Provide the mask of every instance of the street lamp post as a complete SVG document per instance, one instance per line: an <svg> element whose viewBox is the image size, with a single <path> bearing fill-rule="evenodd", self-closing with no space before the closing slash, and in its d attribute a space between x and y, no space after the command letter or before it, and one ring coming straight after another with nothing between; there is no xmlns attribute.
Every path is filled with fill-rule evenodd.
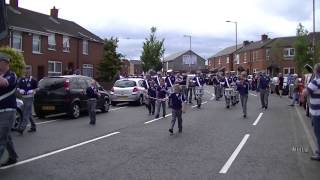
<svg viewBox="0 0 320 180"><path fill-rule="evenodd" d="M234 23L235 25L235 31L236 45L236 50L234 51L237 51L237 46L238 42L237 44L238 38L238 36L237 33L238 35L237 30L237 21L231 21L227 20L226 22L230 23Z"/></svg>
<svg viewBox="0 0 320 180"><path fill-rule="evenodd" d="M315 40L316 42L315 38L316 34L315 33L315 0L313 0L313 35L312 39L313 53L313 61L315 64L316 60L316 47Z"/></svg>
<svg viewBox="0 0 320 180"><path fill-rule="evenodd" d="M184 37L188 37L189 39L189 52L190 54L189 59L190 57L189 62L189 70L191 73L191 54L192 56L191 49L191 42L192 36L190 35L184 35Z"/></svg>

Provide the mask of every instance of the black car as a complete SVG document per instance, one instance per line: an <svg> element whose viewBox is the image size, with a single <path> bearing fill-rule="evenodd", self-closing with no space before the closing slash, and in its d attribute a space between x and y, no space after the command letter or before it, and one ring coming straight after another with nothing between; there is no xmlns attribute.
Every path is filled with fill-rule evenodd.
<svg viewBox="0 0 320 180"><path fill-rule="evenodd" d="M51 114L66 113L72 118L77 118L80 116L80 112L87 111L87 101L86 90L91 84L94 80L89 77L77 75L69 75L67 76L61 76L47 77L40 80L38 85L38 89L35 94L34 99L34 106L36 115L40 118L44 117ZM110 101L110 96L97 82L98 90L101 95L97 102L97 109L99 109L103 112L109 111Z"/></svg>

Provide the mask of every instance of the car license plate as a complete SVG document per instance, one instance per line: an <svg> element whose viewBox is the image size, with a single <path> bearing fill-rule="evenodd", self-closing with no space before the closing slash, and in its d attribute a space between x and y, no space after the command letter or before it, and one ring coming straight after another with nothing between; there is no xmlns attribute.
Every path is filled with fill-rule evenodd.
<svg viewBox="0 0 320 180"><path fill-rule="evenodd" d="M118 96L118 99L121 100L128 100L128 96Z"/></svg>
<svg viewBox="0 0 320 180"><path fill-rule="evenodd" d="M55 106L42 106L42 110L52 110L50 111L55 110Z"/></svg>

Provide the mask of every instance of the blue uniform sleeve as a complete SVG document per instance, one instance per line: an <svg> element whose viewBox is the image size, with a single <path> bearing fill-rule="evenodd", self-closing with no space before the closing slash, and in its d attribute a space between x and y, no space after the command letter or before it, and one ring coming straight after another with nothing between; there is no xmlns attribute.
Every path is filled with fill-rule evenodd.
<svg viewBox="0 0 320 180"><path fill-rule="evenodd" d="M8 84L9 84L7 88L8 89L8 93L9 92L16 88L17 84L17 76L13 73L9 73L8 75L4 77L8 82Z"/></svg>

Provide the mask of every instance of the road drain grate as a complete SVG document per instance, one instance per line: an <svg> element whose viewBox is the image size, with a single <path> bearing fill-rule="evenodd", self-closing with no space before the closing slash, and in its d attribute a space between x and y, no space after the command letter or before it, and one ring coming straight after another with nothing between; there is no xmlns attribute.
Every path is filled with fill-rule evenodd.
<svg viewBox="0 0 320 180"><path fill-rule="evenodd" d="M293 146L292 149L293 152L307 153L309 152L309 148L303 147L297 147Z"/></svg>

